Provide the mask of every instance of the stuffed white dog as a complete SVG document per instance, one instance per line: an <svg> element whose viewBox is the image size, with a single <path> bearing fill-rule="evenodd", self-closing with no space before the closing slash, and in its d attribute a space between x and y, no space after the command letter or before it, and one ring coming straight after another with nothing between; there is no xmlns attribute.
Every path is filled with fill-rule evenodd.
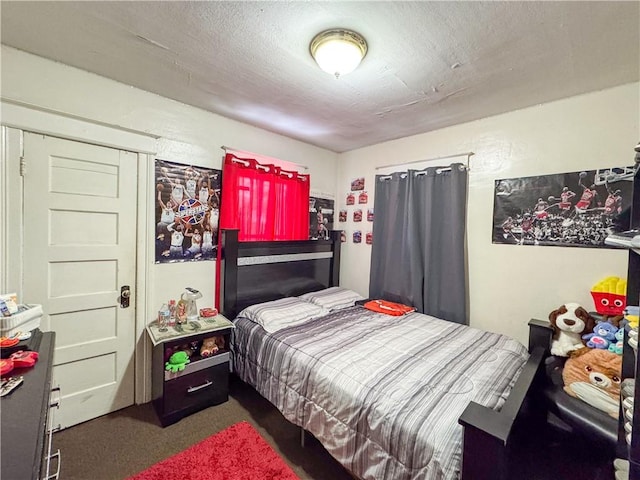
<svg viewBox="0 0 640 480"><path fill-rule="evenodd" d="M549 314L549 320L554 331L551 344L551 355L564 356L568 356L571 351L584 347L581 336L582 332L591 332L597 321L582 307L576 303L566 303Z"/></svg>

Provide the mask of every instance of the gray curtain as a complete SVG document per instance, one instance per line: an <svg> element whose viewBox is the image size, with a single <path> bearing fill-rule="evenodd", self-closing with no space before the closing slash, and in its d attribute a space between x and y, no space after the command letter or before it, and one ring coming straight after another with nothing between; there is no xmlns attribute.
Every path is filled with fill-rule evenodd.
<svg viewBox="0 0 640 480"><path fill-rule="evenodd" d="M447 167L436 167L376 176L375 187L373 238L369 294L370 298L379 298L415 306L418 311L443 319L468 325L466 306L466 281L465 236L467 187L467 169L460 162Z"/></svg>

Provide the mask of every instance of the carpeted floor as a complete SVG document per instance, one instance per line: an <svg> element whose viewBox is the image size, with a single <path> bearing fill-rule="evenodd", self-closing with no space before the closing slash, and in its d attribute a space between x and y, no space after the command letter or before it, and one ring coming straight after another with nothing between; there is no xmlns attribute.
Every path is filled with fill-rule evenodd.
<svg viewBox="0 0 640 480"><path fill-rule="evenodd" d="M230 388L230 400L223 404L200 411L166 428L161 427L151 404L130 407L54 434L54 449L60 449L62 454L61 478L67 480L115 480L127 478L170 456L182 451L227 427L242 421L248 421L287 463L302 480L353 480L348 472L335 461L316 440L308 435L304 449L300 445L300 430L285 420L277 410L251 388L232 377ZM542 429L539 434L528 434L523 448L516 453L519 467L518 480L606 480L614 478L610 462L593 449L573 440Z"/></svg>
<svg viewBox="0 0 640 480"><path fill-rule="evenodd" d="M182 451L213 434L241 421L248 421L288 464L301 479L328 480L352 480L351 476L330 456L316 440L307 436L305 449L300 446L300 429L285 420L275 408L252 389L238 380L232 378L230 389L230 399L226 403L197 412L166 428L161 427L151 403L130 407L59 432L54 435L54 450L60 449L62 457L61 480L115 480L127 478L170 456Z"/></svg>

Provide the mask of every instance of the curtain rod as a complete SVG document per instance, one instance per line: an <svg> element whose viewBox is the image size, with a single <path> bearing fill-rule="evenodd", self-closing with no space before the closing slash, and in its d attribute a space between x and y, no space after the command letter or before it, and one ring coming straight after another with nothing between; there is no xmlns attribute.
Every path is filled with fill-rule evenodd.
<svg viewBox="0 0 640 480"><path fill-rule="evenodd" d="M458 154L443 156L420 160L411 161L398 164L392 164L376 167L375 170L386 168L395 167L401 167L417 163L422 163L427 162L447 159L465 156L467 157L467 164L469 163L471 155L472 156L476 154L473 152L466 152Z"/></svg>
<svg viewBox="0 0 640 480"><path fill-rule="evenodd" d="M241 153L245 153L256 156L261 157L268 158L281 161L303 169L308 170L309 168L308 166L289 161L275 158L242 150L237 149L230 147L222 145L220 148L224 150L225 152L230 151Z"/></svg>

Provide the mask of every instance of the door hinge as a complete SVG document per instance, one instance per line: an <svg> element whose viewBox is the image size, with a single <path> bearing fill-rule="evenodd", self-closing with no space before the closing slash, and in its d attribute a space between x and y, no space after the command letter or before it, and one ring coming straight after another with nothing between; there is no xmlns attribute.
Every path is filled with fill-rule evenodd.
<svg viewBox="0 0 640 480"><path fill-rule="evenodd" d="M20 176L24 177L25 176L26 168L26 161L23 155L20 158Z"/></svg>

